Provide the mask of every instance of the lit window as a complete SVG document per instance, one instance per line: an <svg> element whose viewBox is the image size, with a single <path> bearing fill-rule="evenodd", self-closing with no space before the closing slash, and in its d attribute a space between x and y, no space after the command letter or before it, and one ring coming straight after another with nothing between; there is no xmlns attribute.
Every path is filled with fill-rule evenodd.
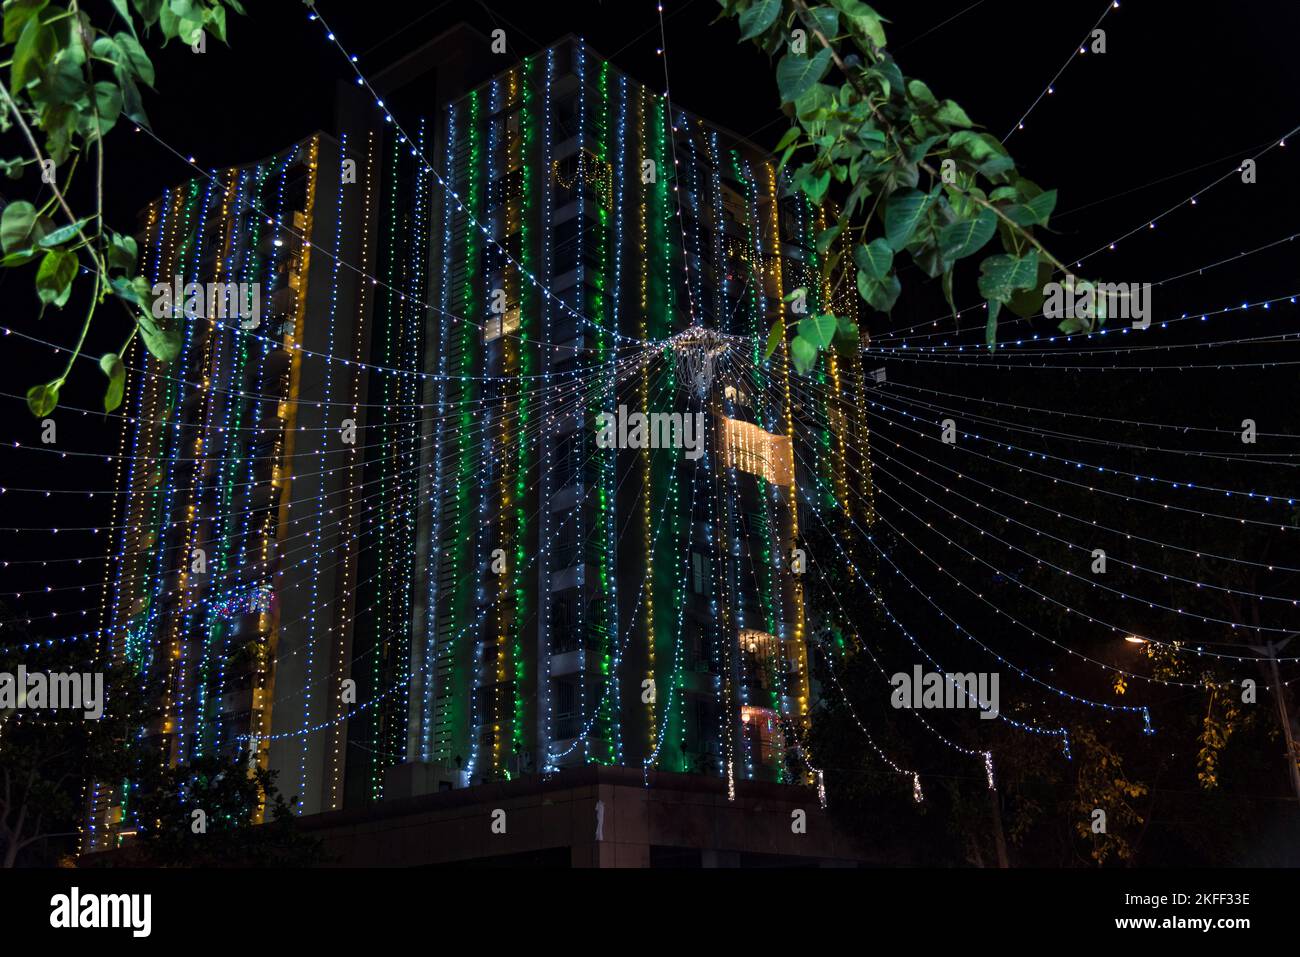
<svg viewBox="0 0 1300 957"><path fill-rule="evenodd" d="M514 306L501 315L493 315L488 318L483 327L484 341L492 341L499 338L503 335L518 332L520 319L520 310L518 306Z"/></svg>
<svg viewBox="0 0 1300 957"><path fill-rule="evenodd" d="M739 388L733 385L726 385L724 389L724 395L726 400L746 406L750 406L750 401L748 393L742 388Z"/></svg>
<svg viewBox="0 0 1300 957"><path fill-rule="evenodd" d="M724 417L721 421L723 452L726 466L735 468L764 479L772 485L792 486L794 473L792 444L789 437L772 434L754 424Z"/></svg>
<svg viewBox="0 0 1300 957"><path fill-rule="evenodd" d="M741 710L742 729L748 753L763 764L773 764L779 757L778 742L776 738L777 724L776 712L771 709L742 705Z"/></svg>

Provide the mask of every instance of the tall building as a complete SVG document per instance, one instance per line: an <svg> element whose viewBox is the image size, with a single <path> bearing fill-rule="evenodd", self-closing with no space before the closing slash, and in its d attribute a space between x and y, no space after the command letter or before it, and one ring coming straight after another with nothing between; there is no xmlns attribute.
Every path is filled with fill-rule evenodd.
<svg viewBox="0 0 1300 957"><path fill-rule="evenodd" d="M800 408L814 393L792 394L785 350L764 361L768 329L788 308L786 293L805 286L808 315L831 309L815 241L826 215L801 199L784 199L773 160L739 136L680 111L571 37L496 76L446 108L437 291L436 382L429 384L418 567L424 571L409 658L373 685L408 689L406 727L396 721L386 737L372 726L371 755L405 752L417 765L396 770L403 791L594 763L702 772L735 779L802 780L811 772L806 758L787 752L787 742L807 718L812 690L797 560L797 487L822 496L832 510L861 506L847 486L863 486L865 432L845 387L863 382L855 359L828 358L818 370L824 409ZM699 449L600 447L601 413L625 423L629 415L700 420ZM795 421L832 422L837 435ZM852 294L836 304L841 315L856 309ZM712 377L695 387L693 361ZM841 383L839 366L847 362L855 373Z"/></svg>
<svg viewBox="0 0 1300 957"><path fill-rule="evenodd" d="M592 764L707 774L738 782L809 783L816 761L792 746L816 699L803 602L800 525L809 508L869 521L870 488L859 359L827 354L808 377L795 377L785 344L764 356L773 321L858 308L852 291L836 299L815 240L829 213L786 195L774 161L743 138L675 108L570 36L471 89L442 66L438 117L402 131L344 102L338 137L321 133L271 158L170 189L145 213L140 243L151 282L199 285L238 281L257 289L260 316L228 316L211 300L189 305L180 358L162 366L136 347L121 452L120 540L103 632L108 652L159 687L164 716L146 730L162 761L183 762L206 753L242 754L276 771L305 814ZM95 786L88 846L101 849L132 822L131 784ZM395 69L389 102L419 100L429 77L406 61Z"/></svg>
<svg viewBox="0 0 1300 957"><path fill-rule="evenodd" d="M143 731L165 762L182 763L209 752L246 753L259 763L280 768L288 789L294 771L326 781L332 759L327 735L284 738L280 732L337 719L355 606L357 545L368 508L361 483L363 447L344 438L345 419L358 420L365 397L370 285L341 263L365 263L374 255L366 239L374 209L374 136L363 136L359 144L318 135L255 165L211 172L165 193L142 215L142 264L161 301L156 314L183 331L180 356L160 364L138 343L127 358L133 370L120 446L119 552L113 561L103 640L106 654L133 667L162 710ZM90 831L105 824L129 826L132 814L131 785L95 787ZM362 158L356 187L347 160L355 144ZM314 359L327 353L350 361L321 364ZM220 288L239 283L243 295L227 296Z"/></svg>

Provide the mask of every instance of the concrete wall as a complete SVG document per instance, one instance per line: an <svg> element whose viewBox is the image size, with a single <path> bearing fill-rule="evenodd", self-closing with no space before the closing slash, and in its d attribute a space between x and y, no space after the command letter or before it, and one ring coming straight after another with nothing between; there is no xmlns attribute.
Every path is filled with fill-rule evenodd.
<svg viewBox="0 0 1300 957"><path fill-rule="evenodd" d="M561 772L544 781L537 777L386 802L376 807L332 812L303 818L301 827L323 841L327 857L336 865L408 867L458 863L590 867L711 866L777 865L796 866L855 866L869 861L834 826L810 788L739 781L735 801L728 801L724 782L704 776L652 773L648 788L636 769L589 766ZM792 812L800 808L807 813L806 834L792 833ZM603 840L596 841L596 801L604 804ZM493 832L493 811L505 811L505 834Z"/></svg>

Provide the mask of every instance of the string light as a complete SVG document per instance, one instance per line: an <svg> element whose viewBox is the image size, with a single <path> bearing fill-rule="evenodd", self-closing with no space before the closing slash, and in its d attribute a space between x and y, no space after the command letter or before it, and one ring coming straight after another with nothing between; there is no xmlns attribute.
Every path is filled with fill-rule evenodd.
<svg viewBox="0 0 1300 957"><path fill-rule="evenodd" d="M668 689L667 697L648 705L647 774L669 747L663 766L685 771L688 691L683 646L692 546L698 533L723 561L726 576L710 577L707 598L716 617L743 634L774 639L773 654L780 665L770 695L757 696L744 684L729 690L721 674L712 676L710 688L721 707L716 735L718 767L734 797L736 776L759 777L759 765L773 761L761 736L734 747L732 736L746 721L788 722L797 731L807 727L810 691L802 589L795 583L785 610L781 520L787 513L795 542L799 532L798 495L803 494L819 520L822 508L858 527L855 511L869 524L874 519L869 478L855 475L853 456L866 468L866 403L845 412L864 391L860 357L827 357L808 379L809 396L800 395L790 374L788 344L783 342L755 394L771 400L754 415L770 438L784 438L814 479L811 490L758 478L763 520L756 532L741 509L737 477L746 468L723 448L705 450L702 462L692 468L680 453L654 458L644 449L637 463L645 487L638 511L647 573L637 600L647 602L643 618L625 616L616 590L622 561L618 458L612 453L596 459L595 480L580 495L596 497L594 509L574 508L579 541L594 544L596 590L610 597L604 604L578 606L578 682L577 733L567 746L553 748L554 679L551 675L554 541L561 518L552 516L551 505L556 490L554 434L561 410L572 413L582 429L596 405L616 402L620 377L633 371L642 411L650 410L650 366L656 347L674 336L674 268L683 269L691 323L711 312L714 325L729 326L733 287L730 261L739 258L760 281L737 297L737 307L748 304L748 332L725 328L751 356L742 375L756 376L761 346L761 324L772 288L780 316L785 319L784 287L789 277L811 276L810 301L822 311L834 308L829 283L816 280L820 257L810 253L805 263L785 262L781 255L782 213L790 214L801 245L808 246L816 228L825 229L826 213L800 200L790 205L778 202L781 181L770 161L762 165L763 184L731 155L737 186L743 185L749 242L737 257L725 235L724 164L717 133L673 108L670 97L654 97L636 89L636 140L643 157L655 159L663 175L630 191L624 178L632 153L628 140L629 81L601 62L594 68L578 40L573 67L578 79L577 150L572 177L553 155L555 49L546 50L541 110L537 109L534 61L527 61L488 85L485 109L479 90L448 110L445 168L440 172L425 162L425 128L410 141L379 98L375 102L397 133L380 177L391 185L377 214L381 244L374 270L385 280L358 284L358 303L373 289L381 362L362 363L360 330L351 360L335 356L335 321L340 309L340 279L350 269L342 257L344 192L340 181L332 252L311 241L319 142L310 143L308 201L297 230L301 243L284 245L279 211L265 224L274 235L269 260L282 256L295 272L293 329L282 344L262 333L251 336L214 322L201 345L188 339L197 323L188 323L183 363L197 358L202 369L197 406L187 412L198 434L182 433L179 419L162 416L191 386L184 377L142 376L136 400L135 437L128 466L125 433L115 462L119 480L139 481L151 456L146 421L154 421L164 480L122 501L121 540L124 545L142 528L140 553L155 550L153 575L130 571L151 593L124 633L123 645L148 668L169 667L168 706L177 758L209 748L210 705L227 682L223 661L226 623L245 609L270 612L257 653L254 705L248 731L236 736L264 766L272 743L283 741L298 757L299 786L306 788L317 753L329 766L329 803L339 806L346 739L363 737L370 746L369 798L383 797L383 771L407 752L408 721L415 728L411 757L444 762L456 756L465 731L473 735L465 771L471 778L513 771L510 761L523 747L529 715L521 688L530 668L525 660L524 621L535 616L540 642L537 671L536 724L544 729L540 769L552 770L573 754L585 762L622 763L625 757L620 721L626 712L620 680L625 643L643 626L649 677ZM230 255L242 211L260 207L263 181L278 167L271 161L258 167L208 177L207 193L197 181L160 203L148 227L156 232L155 267L167 256L182 256L174 237L188 235L191 219L199 220L197 235L206 236L208 219L218 220L227 245L217 272L232 275L241 264ZM273 408L286 427L277 427L269 458L276 463L273 483L282 510L276 515L234 508L240 487L255 488L254 455L247 452L248 482L235 481L244 464L234 451L245 427L242 387L223 390L217 370L243 370L260 342L259 377L283 357L287 372L262 385L247 408L252 420L278 390L285 395ZM347 450L338 480L326 479L328 427L300 426L298 420L314 403L322 418L335 408L359 417L361 373L380 370L384 401L374 406L379 453L357 481L364 446ZM375 583L374 641L352 661L346 661L342 618L325 618L326 529L336 526L341 581L352 588ZM185 552L212 534L220 545L214 564L223 583L244 564L254 574L247 588L210 589L207 595L182 597L166 611L164 553L178 541ZM556 188L577 193L576 281L572 306L538 279L556 274L552 222ZM323 352L305 350L307 274L312 250L330 260L330 302L322 333L327 341ZM351 709L321 695L334 690L316 681L317 659L328 653L335 675L374 653L368 698ZM306 681L289 693L303 698L291 727L271 728L271 668L302 650ZM487 566L486 549L497 542L514 558L510 573L479 597L439 585L440 573L460 561L480 577ZM290 584L285 577L292 567L306 575L309 595L300 648L275 648L287 625L273 596ZM1282 496L1202 486L1111 470L1062 456L1049 456L964 432L966 436L1078 470L1093 470L1193 491L1282 502ZM443 209L440 299L436 309L419 301L428 279L419 251L428 247L436 181ZM574 370L556 368L552 308L592 328L591 342L584 341ZM518 312L517 336L506 336L504 317L495 317L502 340L498 351L488 351L492 321L482 300L501 287ZM413 587L419 579L416 541L429 535L427 598L421 629L412 634ZM364 536L378 543L375 573L354 583L346 544ZM537 608L529 608L527 542L534 540L524 496L536 492ZM639 310L624 269L623 253L635 245L626 204L637 200ZM432 312L439 316L437 371L423 371L423 319ZM741 539L757 546L749 568L761 614L747 622ZM695 505L699 481L709 482L711 515L719 520L697 531ZM281 551L289 530L303 523L303 562L289 565ZM741 395L735 390L709 409L712 421L741 417ZM312 504L298 460L316 463L320 491L313 514L302 513ZM326 363L311 395L302 395L303 361L320 358ZM711 634L714 651L733 655L740 647L728 626ZM430 532L417 523L424 475L431 475ZM219 504L217 532L200 529L199 511L212 499ZM126 608L134 578L119 577L112 606ZM346 717L366 713L371 721L363 736L343 729ZM108 634L109 585L106 579L96 640ZM954 746L984 760L989 788L995 787L991 753ZM667 556L680 561L675 574L655 576L653 566ZM372 181L368 156L363 230L369 231ZM675 260L669 234L673 217L679 221L681 260ZM711 264L702 236L707 206L712 212ZM398 215L400 184L410 184L408 219ZM1061 736L1069 750L1064 730L1011 722L1034 733ZM896 772L912 776L914 798L923 799L919 773L891 764ZM243 276L254 276L263 268L251 254L242 261ZM681 468L691 471L689 502L679 493ZM785 775L784 745L773 745L777 776ZM468 668L458 645L467 633L474 648ZM679 175L679 140L690 158L686 177ZM805 756L810 772L825 802L824 778ZM921 420L879 401L869 408ZM795 414L814 416L810 427L795 431ZM197 277L201 263L197 241L188 273ZM330 729L328 744L308 744L309 736ZM450 308L458 298L460 312L486 322L462 321ZM665 377L672 395L680 384L670 366ZM656 522L653 499L663 494L663 516ZM399 411L417 408L434 410L427 419ZM440 677L454 666L466 671L466 678ZM356 489L378 485L373 498L358 496ZM717 276L709 304L704 276ZM201 621L202 648L189 635ZM770 233L771 256L763 256L764 231ZM636 316L636 335L624 334L631 316ZM333 495L340 499L339 513L325 507ZM363 242L360 276L370 268ZM771 217L766 230L761 220L764 200ZM766 617L767 632L747 627ZM422 402L422 383L432 391L431 401ZM118 531L116 511L105 531ZM1097 705L1055 688L1072 701ZM216 212L216 193L223 192L220 215ZM484 355L481 371L475 371L477 355ZM188 513L178 529L178 509ZM242 517L246 535L234 531ZM534 379L536 392L520 387ZM282 195L287 162L280 170ZM637 347L630 360L621 351ZM188 486L179 476L194 473ZM172 251L163 253L165 234ZM1116 711L1146 710L1111 706ZM701 175L706 158L710 175Z"/></svg>
<svg viewBox="0 0 1300 957"><path fill-rule="evenodd" d="M1042 100L1044 96L1053 94L1055 84L1074 59L1073 53L1054 75L1042 92L1038 95L1025 112L1002 139L1003 144L1013 135L1016 130L1024 128L1024 122ZM1111 12L1119 7L1118 0L1108 0L1103 12L1078 48L1078 54L1084 54L1087 42L1094 37L1101 24Z"/></svg>
<svg viewBox="0 0 1300 957"><path fill-rule="evenodd" d="M557 305L579 322L600 328L595 322L569 306L546 286L540 283L536 276L524 270L505 248L492 239L490 224L486 223L472 212L464 209L460 197L451 184L443 179L434 166L427 161L422 150L417 155L423 168L434 176L441 187L450 191L457 204L458 211L466 212L467 222L479 230L486 241L496 249L498 254L513 267L520 270L520 275L527 280L549 301ZM382 99L377 96L370 82L366 80L356 63L329 29L323 17L315 14L308 19L319 20L330 42L336 46L344 56L355 73L359 82L374 98L377 108L384 112L385 120L393 124L403 139L407 135L401 126L386 109ZM625 340L629 338L614 330L603 330L617 340ZM579 40L577 49L581 51L583 41ZM584 95L580 87L579 98ZM579 137L579 153L582 148Z"/></svg>

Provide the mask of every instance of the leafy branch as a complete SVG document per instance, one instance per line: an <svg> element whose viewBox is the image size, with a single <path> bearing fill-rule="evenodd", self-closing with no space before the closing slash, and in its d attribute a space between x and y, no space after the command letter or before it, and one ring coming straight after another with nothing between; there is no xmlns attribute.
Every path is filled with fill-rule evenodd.
<svg viewBox="0 0 1300 957"><path fill-rule="evenodd" d="M957 262L982 251L997 234L1002 250L981 259L978 289L988 303L987 344L995 345L998 316L1004 305L1020 316L1033 316L1044 304L1043 285L1065 267L1034 234L1035 227L1045 228L1056 204L1056 190L1044 190L1017 172L1014 161L998 138L980 130L956 101L937 98L922 80L906 78L886 47L885 20L862 0L834 0L820 5L802 0L719 0L724 15L737 18L741 41L751 41L771 56L782 54L774 71L784 111L796 121L778 143L781 171L803 150L812 154L790 174L790 188L819 205L827 201L834 183L847 192L834 223L817 236L825 276L835 276L847 248L851 248L858 295L875 311L890 312L902 291L899 266L903 252L930 278L941 278L943 294L956 315L952 282ZM858 332L851 322L831 316L811 316L799 322L790 350L796 367L805 372L815 364L819 351L850 338L856 349ZM780 318L768 338L768 356L786 339L785 320ZM826 82L834 70L843 82Z"/></svg>
<svg viewBox="0 0 1300 957"><path fill-rule="evenodd" d="M0 73L0 134L18 128L25 148L21 156L0 159L0 170L11 179L21 179L31 170L53 195L41 208L26 200L9 201L0 214L0 269L36 265L34 284L42 308L62 309L69 301L80 274L90 275L93 284L76 344L59 376L26 392L29 409L38 417L51 413L83 347L99 306L112 296L124 306L132 325L120 350L102 355L99 363L108 381L103 407L109 412L121 405L126 371L121 358L138 333L154 358L167 363L179 355L181 338L175 323L164 323L152 312L150 284L136 272L139 252L135 238L106 227L103 215L105 159L104 138L123 117L139 126L148 127L139 85L154 88L155 69L141 43L137 25L147 35L156 28L167 43L174 38L195 47L208 32L226 41L226 8L244 14L239 0L110 0L113 10L125 29L112 33L95 25L77 0L61 5L45 0L4 0L0 58L8 75ZM93 213L78 216L68 198L80 158L89 150L94 155Z"/></svg>

